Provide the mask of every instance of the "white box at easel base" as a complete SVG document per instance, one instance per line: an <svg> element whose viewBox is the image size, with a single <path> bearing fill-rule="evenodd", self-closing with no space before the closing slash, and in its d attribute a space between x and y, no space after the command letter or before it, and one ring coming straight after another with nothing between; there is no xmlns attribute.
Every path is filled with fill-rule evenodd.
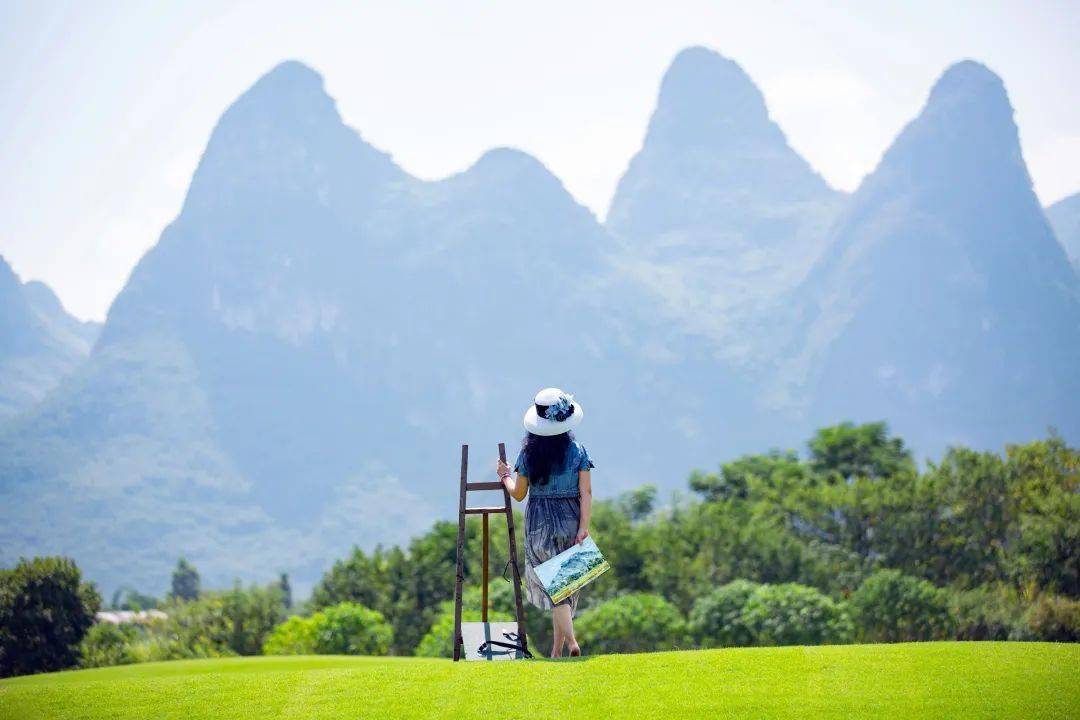
<svg viewBox="0 0 1080 720"><path fill-rule="evenodd" d="M505 660L520 659L522 655L521 651L495 645L490 645L492 641L520 646L521 642L517 634L517 622L462 622L462 631L464 659L468 661L481 660Z"/></svg>

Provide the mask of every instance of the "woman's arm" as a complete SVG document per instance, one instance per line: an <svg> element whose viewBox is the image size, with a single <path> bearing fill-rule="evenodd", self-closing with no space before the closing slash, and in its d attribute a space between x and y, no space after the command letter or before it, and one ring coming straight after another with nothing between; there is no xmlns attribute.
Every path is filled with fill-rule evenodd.
<svg viewBox="0 0 1080 720"><path fill-rule="evenodd" d="M497 465L497 471L504 486L510 495L516 500L520 502L526 497L528 490L528 478L520 474L516 474L516 479L511 476L510 468L504 461L500 460Z"/></svg>
<svg viewBox="0 0 1080 720"><path fill-rule="evenodd" d="M579 527L575 542L579 544L589 535L589 526L591 515L592 492L591 487L591 471L582 469L579 473L580 511Z"/></svg>

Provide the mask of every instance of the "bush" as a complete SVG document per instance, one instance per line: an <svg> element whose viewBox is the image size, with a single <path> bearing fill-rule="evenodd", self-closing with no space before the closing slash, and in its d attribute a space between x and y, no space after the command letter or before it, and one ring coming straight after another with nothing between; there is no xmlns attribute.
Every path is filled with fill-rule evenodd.
<svg viewBox="0 0 1080 720"><path fill-rule="evenodd" d="M318 632L317 625L313 618L306 618L298 616L292 616L276 627L263 644L262 653L268 655L293 655L316 654ZM315 614L324 617L322 613Z"/></svg>
<svg viewBox="0 0 1080 720"><path fill-rule="evenodd" d="M274 629L261 648L265 654L312 654L386 655L393 639L393 631L381 614L356 603L345 602L324 609L308 618L293 616Z"/></svg>
<svg viewBox="0 0 1080 720"><path fill-rule="evenodd" d="M1024 619L1030 631L1032 639L1061 642L1073 642L1080 641L1080 601L1067 598L1043 594L1037 598L1025 614Z"/></svg>
<svg viewBox="0 0 1080 720"><path fill-rule="evenodd" d="M380 613L355 603L345 602L325 609L322 613L324 617L317 626L318 634L315 651L320 654L378 655L386 655L393 638L393 630Z"/></svg>
<svg viewBox="0 0 1080 720"><path fill-rule="evenodd" d="M793 583L772 585L762 585L751 594L743 608L741 621L752 635L754 644L760 646L849 643L854 635L852 623L843 606L813 588Z"/></svg>
<svg viewBox="0 0 1080 720"><path fill-rule="evenodd" d="M981 641L1029 639L1029 631L1023 620L1024 606L1014 589L1004 586L981 586L972 590L954 591L948 595L953 625L952 637L958 640Z"/></svg>
<svg viewBox="0 0 1080 720"><path fill-rule="evenodd" d="M94 616L100 605L100 598L92 584L81 582L80 570L69 558L47 557L21 561L12 570L0 570L0 677L52 671L75 666L79 659L79 646L94 620Z"/></svg>
<svg viewBox="0 0 1080 720"><path fill-rule="evenodd" d="M587 653L607 653L643 652L675 649L685 644L685 623L678 609L662 597L650 594L629 594L608 601L583 614L575 624L575 635Z"/></svg>
<svg viewBox="0 0 1080 720"><path fill-rule="evenodd" d="M895 570L879 570L868 577L850 597L849 606L858 626L860 639L870 642L898 642L940 639L949 637L954 624L950 610L948 594L925 580L907 576Z"/></svg>
<svg viewBox="0 0 1080 720"><path fill-rule="evenodd" d="M99 623L91 627L81 643L81 666L86 668L103 667L133 663L137 661L137 656L133 650L138 637L138 630L130 625L116 625L109 623Z"/></svg>
<svg viewBox="0 0 1080 720"><path fill-rule="evenodd" d="M736 580L714 590L696 601L690 616L689 625L691 635L700 647L728 647L753 645L753 635L742 619L742 611L749 598L760 585L744 580Z"/></svg>

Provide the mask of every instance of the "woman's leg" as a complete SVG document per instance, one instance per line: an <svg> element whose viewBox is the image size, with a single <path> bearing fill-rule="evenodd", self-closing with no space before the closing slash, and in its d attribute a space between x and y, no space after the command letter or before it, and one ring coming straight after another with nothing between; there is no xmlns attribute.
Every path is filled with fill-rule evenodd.
<svg viewBox="0 0 1080 720"><path fill-rule="evenodd" d="M550 657L555 658L561 657L565 639L562 634L561 628L556 618L555 612L553 610L553 643ZM554 610L558 610L557 606Z"/></svg>
<svg viewBox="0 0 1080 720"><path fill-rule="evenodd" d="M574 608L568 603L556 606L553 611L553 623L556 628L556 632L569 647L571 656L580 655L580 650L574 634L572 614ZM561 654L561 644L559 648Z"/></svg>

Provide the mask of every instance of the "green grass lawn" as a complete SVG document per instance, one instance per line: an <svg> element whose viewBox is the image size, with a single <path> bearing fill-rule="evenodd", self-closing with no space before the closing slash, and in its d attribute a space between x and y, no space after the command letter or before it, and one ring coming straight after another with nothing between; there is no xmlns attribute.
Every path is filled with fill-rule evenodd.
<svg viewBox="0 0 1080 720"><path fill-rule="evenodd" d="M238 658L149 664L31 676L0 681L0 718L261 718L409 718L430 717L553 718L558 717L648 720L667 717L736 718L852 718L856 717L931 718L1080 718L1080 646L1039 643L927 643L919 644L737 649L601 656L577 660L454 664L447 660L326 656Z"/></svg>

